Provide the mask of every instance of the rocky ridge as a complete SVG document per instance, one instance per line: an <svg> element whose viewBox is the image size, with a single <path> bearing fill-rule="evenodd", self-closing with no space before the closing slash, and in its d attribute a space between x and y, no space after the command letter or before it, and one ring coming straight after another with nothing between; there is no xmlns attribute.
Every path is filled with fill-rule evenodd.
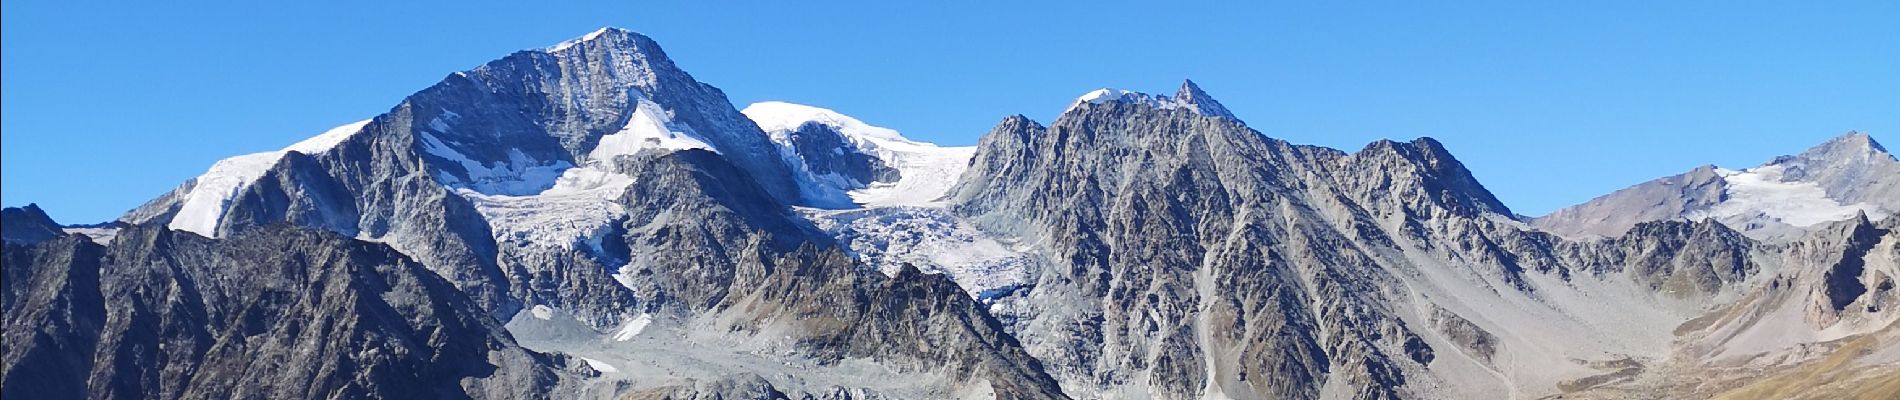
<svg viewBox="0 0 1900 400"><path fill-rule="evenodd" d="M927 398L1226 398L1701 397L1777 393L1805 387L1839 393L1897 370L1892 289L1900 258L1889 205L1893 157L1863 133L1743 172L1709 167L1626 190L1549 218L1518 218L1437 140L1379 141L1353 152L1289 143L1255 131L1192 81L1168 97L1107 88L1082 96L1048 126L1023 116L1007 117L972 147L937 147L823 108L765 102L737 111L720 91L681 72L650 38L611 27L549 48L523 51L446 78L375 118L330 130L282 150L234 157L98 230L118 237L97 242L63 231L34 207L6 210L6 393L52 397L334 397ZM103 356L107 348L151 350L128 342L159 343L158 358ZM1781 200L1808 201L1827 210L1762 208ZM285 361L281 355L313 351L330 357ZM347 300L290 302L306 292ZM299 321L339 321L311 329Z"/></svg>

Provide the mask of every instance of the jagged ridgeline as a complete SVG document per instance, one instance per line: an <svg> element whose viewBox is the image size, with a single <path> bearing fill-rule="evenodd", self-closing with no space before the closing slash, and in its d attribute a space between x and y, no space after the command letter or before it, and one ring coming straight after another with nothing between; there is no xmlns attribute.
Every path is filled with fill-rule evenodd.
<svg viewBox="0 0 1900 400"><path fill-rule="evenodd" d="M1711 168L1638 186L1540 219L1516 216L1437 140L1379 141L1353 152L1288 143L1257 132L1192 81L1169 97L1109 88L1086 93L1050 123L1009 116L971 147L938 147L824 108L778 102L736 108L721 91L680 70L648 37L611 27L544 49L526 50L447 77L369 120L343 125L278 151L232 157L109 224L61 227L35 205L4 212L5 349L0 352L0 393L9 398L604 398L662 399L1213 398L1841 398L1900 394L1900 332L1894 327L1900 243L1892 201L1900 164L1867 134L1851 133L1808 152L1742 171Z"/></svg>

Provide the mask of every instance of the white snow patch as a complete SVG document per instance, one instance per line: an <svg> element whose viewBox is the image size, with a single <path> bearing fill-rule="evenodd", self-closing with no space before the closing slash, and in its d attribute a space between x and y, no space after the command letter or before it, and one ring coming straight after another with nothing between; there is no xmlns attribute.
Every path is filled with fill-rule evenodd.
<svg viewBox="0 0 1900 400"><path fill-rule="evenodd" d="M911 142L896 131L891 129L871 125L829 109L799 104L776 101L768 101L750 104L741 112L756 123L776 141L786 140L788 134L806 123L814 122L830 126L849 137L878 140Z"/></svg>
<svg viewBox="0 0 1900 400"><path fill-rule="evenodd" d="M632 261L617 268L612 275L616 282L629 289L637 289L635 279L638 268Z"/></svg>
<svg viewBox="0 0 1900 400"><path fill-rule="evenodd" d="M1822 223L1852 218L1862 212L1876 220L1886 217L1886 212L1877 206L1864 203L1844 205L1827 196L1825 189L1812 182L1783 181L1784 166L1778 165L1767 165L1740 171L1717 168L1716 172L1727 182L1727 199L1707 210L1690 213L1687 217L1691 219L1715 218L1721 220L1750 217L1760 215L1796 227L1808 227Z"/></svg>
<svg viewBox="0 0 1900 400"><path fill-rule="evenodd" d="M672 123L669 113L656 103L646 99L639 99L633 114L618 132L602 137L596 147L589 152L588 159L610 165L615 157L635 154L642 150L651 148L672 150L701 149L717 152L715 148L686 126Z"/></svg>
<svg viewBox="0 0 1900 400"><path fill-rule="evenodd" d="M195 178L193 186L180 202L179 211L167 225L169 229L193 232L208 237L218 237L217 227L231 200L246 187L258 179L281 159L287 152L292 151L308 154L317 154L330 150L345 139L359 132L371 120L363 120L336 127L277 151L254 153L227 158L217 162L203 174Z"/></svg>
<svg viewBox="0 0 1900 400"><path fill-rule="evenodd" d="M508 159L493 166L471 159L455 149L430 132L420 132L425 152L458 164L465 170L466 180L446 171L441 171L435 176L440 183L451 188L466 189L485 194L512 195L524 195L536 193L549 189L573 164L560 160L543 162L525 154L518 149L509 148Z"/></svg>
<svg viewBox="0 0 1900 400"><path fill-rule="evenodd" d="M554 314L553 309L545 305L536 305L531 308L531 312L534 318L545 320L550 320Z"/></svg>
<svg viewBox="0 0 1900 400"><path fill-rule="evenodd" d="M625 323L613 336L613 341L625 341L630 340L638 336L653 320L650 314L644 313Z"/></svg>
<svg viewBox="0 0 1900 400"><path fill-rule="evenodd" d="M619 370L608 363L595 359L584 357L580 357L588 366L600 372L607 373L612 373L619 372Z"/></svg>
<svg viewBox="0 0 1900 400"><path fill-rule="evenodd" d="M295 143L283 150L286 151L295 151L306 154L315 154L332 149L343 141L361 131L371 120L365 119L329 129L317 135Z"/></svg>
<svg viewBox="0 0 1900 400"><path fill-rule="evenodd" d="M976 150L975 146L957 147L939 147L927 144L907 149L890 147L882 147L885 151L881 157L889 165L899 171L900 179L894 182L875 182L864 188L849 192L850 197L857 203L869 206L939 205L949 190L953 187L967 167Z"/></svg>
<svg viewBox="0 0 1900 400"><path fill-rule="evenodd" d="M1084 94L1076 99L1072 105L1078 105L1082 103L1100 104L1105 102L1114 101L1148 101L1159 97L1144 93L1128 90L1109 88L1101 88Z"/></svg>
<svg viewBox="0 0 1900 400"><path fill-rule="evenodd" d="M521 243L545 248L574 249L579 244L597 251L603 234L611 230L611 223L626 216L626 209L616 201L633 182L633 178L592 168L569 168L561 175L550 188L537 194L524 196L490 195L463 188L455 192L470 200L489 225L497 241Z"/></svg>
<svg viewBox="0 0 1900 400"><path fill-rule="evenodd" d="M1117 102L1143 104L1159 109L1182 109L1189 110L1202 115L1226 117L1232 117L1227 115L1207 112L1200 107L1190 102L1168 96L1163 96L1128 90L1109 88L1103 88L1086 93L1074 100L1064 113L1086 104L1101 104L1111 102Z"/></svg>
<svg viewBox="0 0 1900 400"><path fill-rule="evenodd" d="M545 51L550 52L557 52L565 50L583 42L594 40L608 31L614 28L600 28L581 37L560 42L553 46L546 48Z"/></svg>
<svg viewBox="0 0 1900 400"><path fill-rule="evenodd" d="M101 245L106 245L110 244L117 234L120 228L108 227L101 227L99 228L62 228L63 231L70 234L82 234L87 236L94 242Z"/></svg>

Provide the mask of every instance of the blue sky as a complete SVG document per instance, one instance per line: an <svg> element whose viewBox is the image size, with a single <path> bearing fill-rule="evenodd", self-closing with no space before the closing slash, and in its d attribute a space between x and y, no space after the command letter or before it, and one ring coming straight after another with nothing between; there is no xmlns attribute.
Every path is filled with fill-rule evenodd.
<svg viewBox="0 0 1900 400"><path fill-rule="evenodd" d="M1900 2L1482 2L1447 5L1431 2L1256 2L1208 4L1169 2L930 2L330 2L125 2L120 4L19 0L0 3L0 132L5 205L39 202L60 222L105 221L189 178L224 156L276 149L336 125L382 113L405 96L445 76L519 49L543 47L608 25L652 35L689 73L726 91L738 106L767 99L826 106L931 142L969 144L1006 115L1024 114L1047 123L1077 95L1104 86L1170 94L1183 78L1192 78L1260 132L1294 142L1354 150L1375 139L1432 136L1444 142L1489 188L1518 212L1534 216L1642 181L1703 165L1750 166L1857 128L1881 140L1900 140Z"/></svg>

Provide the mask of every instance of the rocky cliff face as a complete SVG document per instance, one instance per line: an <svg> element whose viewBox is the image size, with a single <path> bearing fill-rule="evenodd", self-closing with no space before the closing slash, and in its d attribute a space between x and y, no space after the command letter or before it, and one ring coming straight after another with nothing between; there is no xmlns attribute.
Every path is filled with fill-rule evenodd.
<svg viewBox="0 0 1900 400"><path fill-rule="evenodd" d="M806 179L841 192L865 188L872 184L896 182L901 178L901 172L877 157L863 153L835 128L819 123L806 123L783 135L783 151L789 153L786 159L795 163L794 170L799 170L807 174Z"/></svg>
<svg viewBox="0 0 1900 400"><path fill-rule="evenodd" d="M1354 155L1271 140L1224 116L1126 101L1084 102L1047 127L1013 116L984 137L971 168L956 191L956 210L992 228L1046 240L1049 266L1030 291L1013 300L1020 334L1074 392L1108 396L1317 398L1324 393L1375 398L1402 397L1408 374L1431 362L1435 353L1395 311L1399 283L1357 239L1368 234L1389 242L1383 234L1349 228L1375 229L1363 209L1328 209L1365 190L1385 190L1393 200L1442 204L1471 216L1498 206L1467 179L1430 177L1418 186L1414 172L1455 168L1455 161L1408 144L1382 143ZM1370 169L1384 163L1401 163L1414 168L1339 185L1340 169ZM1308 199L1323 190L1325 204ZM1331 214L1345 214L1356 218L1336 221Z"/></svg>
<svg viewBox="0 0 1900 400"><path fill-rule="evenodd" d="M1517 219L1435 140L1378 141L1355 153L1287 144L1248 129L1237 120L1137 95L1093 102L1087 96L1046 128L1021 116L1007 119L985 136L969 170L953 192L953 210L989 230L1038 243L1039 272L1027 289L994 301L993 308L1071 393L1103 397L1374 398L1553 394L1615 385L1671 360L1676 325L1741 297L1767 279L1781 252L1715 222L1646 222L1608 241L1574 241L1534 230Z"/></svg>
<svg viewBox="0 0 1900 400"><path fill-rule="evenodd" d="M64 236L33 245L6 244L6 343L0 382L9 398L317 398L350 397L407 398L559 398L572 391L561 384L586 372L564 367L566 361L522 349L485 312L453 286L386 246L355 241L329 233L279 226L247 230L224 239L209 239L152 225L126 229L109 247L75 236Z"/></svg>
<svg viewBox="0 0 1900 400"><path fill-rule="evenodd" d="M35 203L19 208L6 208L0 216L0 221L4 221L4 229L0 229L0 236L5 242L28 245L52 239L64 235L58 224L54 222Z"/></svg>

